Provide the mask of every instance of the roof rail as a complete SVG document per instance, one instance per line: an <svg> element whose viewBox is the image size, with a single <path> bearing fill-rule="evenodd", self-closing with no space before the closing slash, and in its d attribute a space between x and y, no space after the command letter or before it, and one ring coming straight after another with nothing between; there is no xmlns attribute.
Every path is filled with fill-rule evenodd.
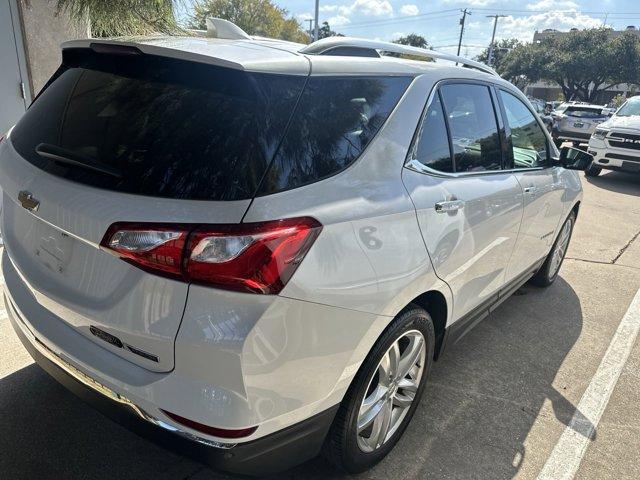
<svg viewBox="0 0 640 480"><path fill-rule="evenodd" d="M340 54L340 51L346 48L365 50L381 51L416 56L426 58L446 60L459 63L495 76L499 76L495 70L485 64L458 56L426 49L387 42L348 37L328 37L312 43L306 46L299 51L299 53L320 55L327 54Z"/></svg>

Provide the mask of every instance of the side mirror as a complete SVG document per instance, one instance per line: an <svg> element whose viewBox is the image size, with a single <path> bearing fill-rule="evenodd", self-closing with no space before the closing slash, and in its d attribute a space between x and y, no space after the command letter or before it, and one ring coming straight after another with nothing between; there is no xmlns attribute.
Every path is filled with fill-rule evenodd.
<svg viewBox="0 0 640 480"><path fill-rule="evenodd" d="M592 155L580 149L571 147L561 147L559 161L560 165L567 169L576 170L585 170L590 165L594 158Z"/></svg>

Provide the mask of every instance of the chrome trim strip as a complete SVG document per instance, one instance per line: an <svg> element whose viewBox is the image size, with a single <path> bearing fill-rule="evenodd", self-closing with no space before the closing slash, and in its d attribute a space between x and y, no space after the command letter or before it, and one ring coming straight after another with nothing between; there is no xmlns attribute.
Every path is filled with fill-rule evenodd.
<svg viewBox="0 0 640 480"><path fill-rule="evenodd" d="M5 303L8 311L10 311L24 328L21 329L33 346L43 355L73 378L87 387L104 396L116 402L127 406L142 419L157 426L195 442L219 449L229 449L235 447L237 443L229 444L210 440L180 429L157 418L149 414L128 398L112 390L86 374L63 359L35 336L18 311L11 298L7 298L5 293Z"/></svg>
<svg viewBox="0 0 640 480"><path fill-rule="evenodd" d="M536 171L543 170L546 168L553 168L553 166L547 167L536 167L524 168L506 169L471 172L463 172L453 173L441 172L424 165L417 160L412 158L405 164L405 168L424 174L427 174L432 176L448 178L456 178L473 177L485 175L505 174L510 173Z"/></svg>

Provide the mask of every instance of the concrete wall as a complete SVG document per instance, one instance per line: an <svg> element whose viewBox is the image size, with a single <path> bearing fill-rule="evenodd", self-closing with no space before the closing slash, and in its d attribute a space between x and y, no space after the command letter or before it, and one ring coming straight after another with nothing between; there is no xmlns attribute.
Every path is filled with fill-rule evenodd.
<svg viewBox="0 0 640 480"><path fill-rule="evenodd" d="M29 72L31 92L36 95L61 63L61 57L60 44L70 39L86 38L90 36L89 22L79 25L71 22L67 15L63 13L56 15L55 1L43 0L18 0L20 9L26 54Z"/></svg>

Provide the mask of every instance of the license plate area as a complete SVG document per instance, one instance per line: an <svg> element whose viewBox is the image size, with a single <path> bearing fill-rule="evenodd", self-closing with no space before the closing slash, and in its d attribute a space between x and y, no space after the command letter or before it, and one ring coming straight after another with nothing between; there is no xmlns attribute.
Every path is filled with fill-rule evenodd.
<svg viewBox="0 0 640 480"><path fill-rule="evenodd" d="M64 274L69 265L72 254L74 241L69 235L50 226L43 222L36 222L36 237L38 240L34 248L34 256L40 263L50 270L58 274Z"/></svg>

